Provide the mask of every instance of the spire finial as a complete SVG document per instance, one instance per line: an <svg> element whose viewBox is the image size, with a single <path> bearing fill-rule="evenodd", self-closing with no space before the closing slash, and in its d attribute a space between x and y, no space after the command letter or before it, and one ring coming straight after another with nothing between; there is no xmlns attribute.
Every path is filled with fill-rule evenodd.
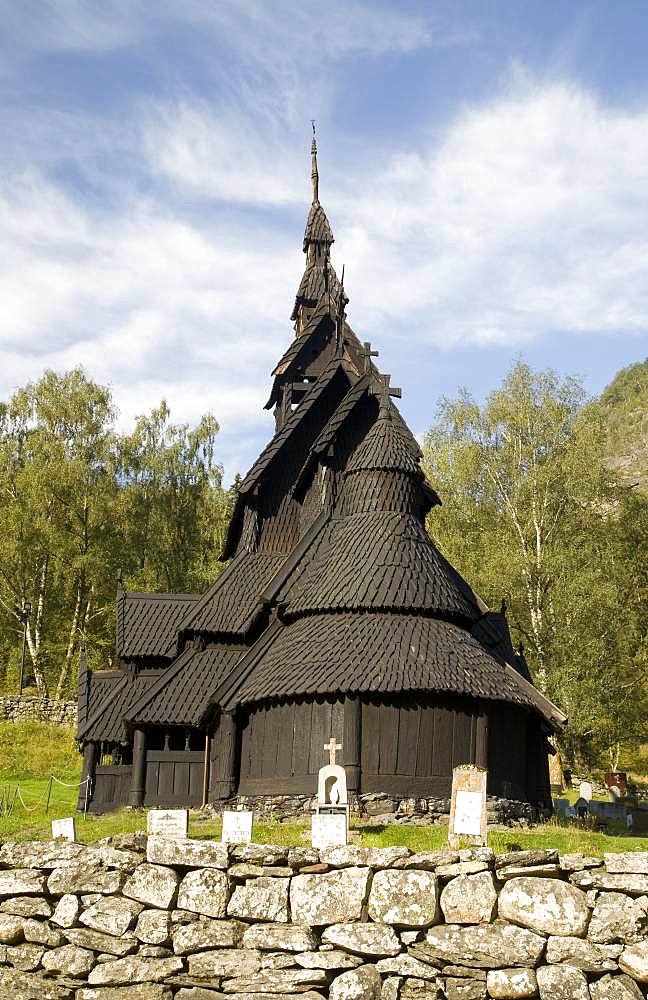
<svg viewBox="0 0 648 1000"><path fill-rule="evenodd" d="M311 176L313 196L313 203L318 203L319 199L318 192L318 183L319 179L318 175L317 156L317 147L316 136L315 119L311 120L313 136L311 146Z"/></svg>

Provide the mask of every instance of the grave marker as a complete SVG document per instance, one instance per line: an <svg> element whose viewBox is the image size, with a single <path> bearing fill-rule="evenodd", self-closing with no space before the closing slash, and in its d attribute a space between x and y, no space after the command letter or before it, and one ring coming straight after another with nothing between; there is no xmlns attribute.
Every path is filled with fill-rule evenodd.
<svg viewBox="0 0 648 1000"><path fill-rule="evenodd" d="M486 846L487 840L486 795L487 771L474 765L458 765L453 771L450 819L448 841L450 847L457 847L462 840L467 840L476 846Z"/></svg>
<svg viewBox="0 0 648 1000"><path fill-rule="evenodd" d="M346 846L348 839L349 808L346 773L344 767L336 763L336 753L343 748L332 736L329 742L323 749L329 753L329 763L321 768L318 773L318 786L315 813L312 817L311 840L313 848L321 848L331 846Z"/></svg>
<svg viewBox="0 0 648 1000"><path fill-rule="evenodd" d="M76 838L75 821L74 817L70 817L57 820L53 820L51 824L52 836L54 840L59 839L63 839L74 843Z"/></svg>
<svg viewBox="0 0 648 1000"><path fill-rule="evenodd" d="M593 797L593 791L592 784L586 781L580 783L579 790L579 798L585 799L587 802L591 802Z"/></svg>
<svg viewBox="0 0 648 1000"><path fill-rule="evenodd" d="M231 843L235 844L250 843L252 839L253 819L253 811L224 811L222 817L222 836L221 840L223 844Z"/></svg>
<svg viewBox="0 0 648 1000"><path fill-rule="evenodd" d="M348 838L347 819L346 813L342 812L332 813L323 813L319 812L312 815L311 843L313 848L320 849L335 846L346 846Z"/></svg>
<svg viewBox="0 0 648 1000"><path fill-rule="evenodd" d="M188 810L181 809L177 810L151 809L147 815L147 833L172 839L186 839L188 835Z"/></svg>

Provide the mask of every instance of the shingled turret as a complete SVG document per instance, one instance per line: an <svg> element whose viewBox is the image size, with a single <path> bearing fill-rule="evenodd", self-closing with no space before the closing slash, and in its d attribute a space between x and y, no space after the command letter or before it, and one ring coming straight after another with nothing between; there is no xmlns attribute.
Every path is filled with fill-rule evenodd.
<svg viewBox="0 0 648 1000"><path fill-rule="evenodd" d="M347 297L329 258L334 235L319 199L317 148L314 138L311 153L312 198L304 238L306 265L293 310L296 335L275 368L268 408L275 408L276 433L241 482L222 557L229 564L204 595L118 594L117 669L107 672L82 672L78 737L84 749L84 773L92 778L91 810L99 811L119 805L197 805L243 797L312 796L328 739L341 740L349 790L357 797L378 792L400 797L437 798L449 794L453 766L471 761L488 767L490 793L550 807L546 736L566 719L533 685L524 658L514 652L504 612L491 612L439 550L426 531L426 520L440 500L421 469L421 451L393 400L401 394L376 367L377 352L357 338L346 319Z"/></svg>

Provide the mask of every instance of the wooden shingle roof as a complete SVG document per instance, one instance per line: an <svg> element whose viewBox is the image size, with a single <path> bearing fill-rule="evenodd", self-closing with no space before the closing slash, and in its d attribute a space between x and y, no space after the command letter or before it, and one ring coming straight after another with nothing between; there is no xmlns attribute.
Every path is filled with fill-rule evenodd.
<svg viewBox="0 0 648 1000"><path fill-rule="evenodd" d="M311 205L308 215L304 235L304 250L306 250L309 243L322 243L330 245L334 242L334 239L331 227L325 212L319 201L314 201Z"/></svg>
<svg viewBox="0 0 648 1000"><path fill-rule="evenodd" d="M285 612L287 618L328 611L394 610L413 611L465 620L475 620L480 614L471 589L431 542L419 520L414 516L388 511L371 511L333 520L329 528L328 543L322 546L289 600Z"/></svg>
<svg viewBox="0 0 648 1000"><path fill-rule="evenodd" d="M226 678L246 650L245 646L220 644L200 650L191 648L184 651L172 666L163 671L159 679L145 691L139 699L132 701L126 712L126 719L133 724L200 726L211 705L213 692Z"/></svg>
<svg viewBox="0 0 648 1000"><path fill-rule="evenodd" d="M191 608L199 599L199 595L185 594L167 594L122 592L118 595L117 606L117 655L125 659L136 657L172 657L175 652L178 627Z"/></svg>
<svg viewBox="0 0 648 1000"><path fill-rule="evenodd" d="M320 397L337 373L345 369L344 361L336 357L329 363L324 371L314 383L307 390L301 403L290 415L283 426L273 437L239 485L239 495L250 491L257 483L259 479L290 439L294 432L311 408Z"/></svg>
<svg viewBox="0 0 648 1000"><path fill-rule="evenodd" d="M269 582L285 561L287 554L260 552L243 552L236 556L211 587L194 606L181 625L182 631L215 634L244 635L257 608L260 596Z"/></svg>
<svg viewBox="0 0 648 1000"><path fill-rule="evenodd" d="M517 684L515 676L489 654L468 631L451 623L418 615L374 614L319 615L301 619L281 629L236 696L240 704L290 696L337 693L356 694L423 692L446 693L536 707L526 690Z"/></svg>
<svg viewBox="0 0 648 1000"><path fill-rule="evenodd" d="M77 737L80 741L86 738L118 743L125 740L126 732L124 721L127 715L128 708L134 701L138 700L155 681L157 672L148 671L136 676L129 671L94 671L92 675L91 697L93 709L83 725L79 725Z"/></svg>

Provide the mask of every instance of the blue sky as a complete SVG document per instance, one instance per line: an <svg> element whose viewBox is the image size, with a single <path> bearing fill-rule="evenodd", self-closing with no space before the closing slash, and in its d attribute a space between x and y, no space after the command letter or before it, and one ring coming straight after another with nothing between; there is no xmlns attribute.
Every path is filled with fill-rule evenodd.
<svg viewBox="0 0 648 1000"><path fill-rule="evenodd" d="M619 3L491 0L389 3L294 0L0 0L0 399L50 366L61 371L82 363L93 378L111 384L123 427L165 396L175 419L192 422L209 409L221 423L219 453L228 477L247 468L273 431L271 417L263 410L273 365L293 336L289 316L302 269L301 238L310 195L310 118L318 119L320 194L336 235L332 258L339 272L345 264L351 326L380 350L380 364L403 389L403 412L418 435L432 422L438 397L465 385L479 398L496 386L514 357L582 376L590 392L598 392L619 368L648 354L648 5L642 0Z"/></svg>

